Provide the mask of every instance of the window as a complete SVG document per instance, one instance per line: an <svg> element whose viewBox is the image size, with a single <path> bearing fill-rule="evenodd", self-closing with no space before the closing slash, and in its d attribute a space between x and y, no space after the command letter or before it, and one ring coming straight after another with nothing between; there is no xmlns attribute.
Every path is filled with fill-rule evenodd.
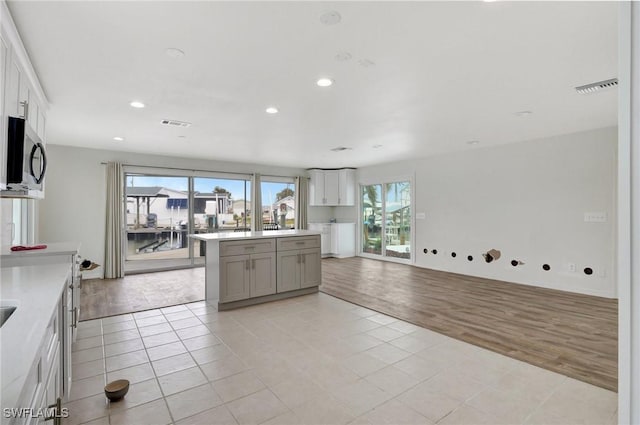
<svg viewBox="0 0 640 425"><path fill-rule="evenodd" d="M262 217L264 230L291 229L295 228L295 184L292 178L275 178L263 177L261 184L262 210Z"/></svg>
<svg viewBox="0 0 640 425"><path fill-rule="evenodd" d="M202 262L202 258L205 254L205 246L198 241L187 238L190 233L228 232L249 229L251 225L251 183L248 176L244 178L205 177L193 175L189 176L173 176L154 174L126 173L126 196L127 270L142 270L177 265L183 266ZM145 262L139 260L155 260Z"/></svg>

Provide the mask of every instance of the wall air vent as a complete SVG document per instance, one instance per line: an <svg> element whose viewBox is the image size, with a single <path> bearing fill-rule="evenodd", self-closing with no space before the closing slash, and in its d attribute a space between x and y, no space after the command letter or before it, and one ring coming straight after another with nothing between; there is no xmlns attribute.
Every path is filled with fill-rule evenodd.
<svg viewBox="0 0 640 425"><path fill-rule="evenodd" d="M578 93L583 94L589 94L605 89L615 88L618 84L618 78L614 78L612 79L606 80L585 85L574 88Z"/></svg>
<svg viewBox="0 0 640 425"><path fill-rule="evenodd" d="M170 126L183 128L190 127L192 123L186 122L184 122L176 120L171 120L163 119L160 124Z"/></svg>
<svg viewBox="0 0 640 425"><path fill-rule="evenodd" d="M352 148L346 147L337 147L335 148L329 149L334 152L340 152L348 150L352 150Z"/></svg>

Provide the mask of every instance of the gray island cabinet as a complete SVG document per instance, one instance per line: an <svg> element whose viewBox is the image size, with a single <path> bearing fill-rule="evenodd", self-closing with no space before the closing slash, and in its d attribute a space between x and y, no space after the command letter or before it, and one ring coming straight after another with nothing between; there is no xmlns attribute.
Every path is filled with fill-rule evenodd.
<svg viewBox="0 0 640 425"><path fill-rule="evenodd" d="M240 232L197 234L189 236L206 244L205 270L206 278L205 292L207 301L223 310L317 292L321 281L321 265L320 232L305 230L282 230L274 231Z"/></svg>

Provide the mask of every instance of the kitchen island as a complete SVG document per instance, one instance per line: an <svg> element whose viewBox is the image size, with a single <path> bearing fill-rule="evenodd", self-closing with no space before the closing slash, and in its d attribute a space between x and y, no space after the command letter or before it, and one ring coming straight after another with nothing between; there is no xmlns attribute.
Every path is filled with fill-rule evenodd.
<svg viewBox="0 0 640 425"><path fill-rule="evenodd" d="M206 243L205 268L205 292L207 302L217 306L219 310L224 310L317 292L321 281L320 232L307 230L280 230L276 231L232 232L201 234L193 234L189 237Z"/></svg>

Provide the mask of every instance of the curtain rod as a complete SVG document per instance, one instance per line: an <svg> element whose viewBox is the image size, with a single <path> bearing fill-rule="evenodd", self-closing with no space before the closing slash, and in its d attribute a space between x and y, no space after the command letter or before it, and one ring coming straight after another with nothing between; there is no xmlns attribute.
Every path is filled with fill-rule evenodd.
<svg viewBox="0 0 640 425"><path fill-rule="evenodd" d="M245 173L228 171L208 170L192 169L171 167L159 166L144 165L126 164L123 163L122 165L131 167L148 168L162 169L182 171L200 172L215 173L221 173L237 175L250 175L256 173L248 172L243 172ZM297 176L284 176L261 174L261 176L268 177L289 177L293 178ZM107 165L107 162L100 162L101 165Z"/></svg>

